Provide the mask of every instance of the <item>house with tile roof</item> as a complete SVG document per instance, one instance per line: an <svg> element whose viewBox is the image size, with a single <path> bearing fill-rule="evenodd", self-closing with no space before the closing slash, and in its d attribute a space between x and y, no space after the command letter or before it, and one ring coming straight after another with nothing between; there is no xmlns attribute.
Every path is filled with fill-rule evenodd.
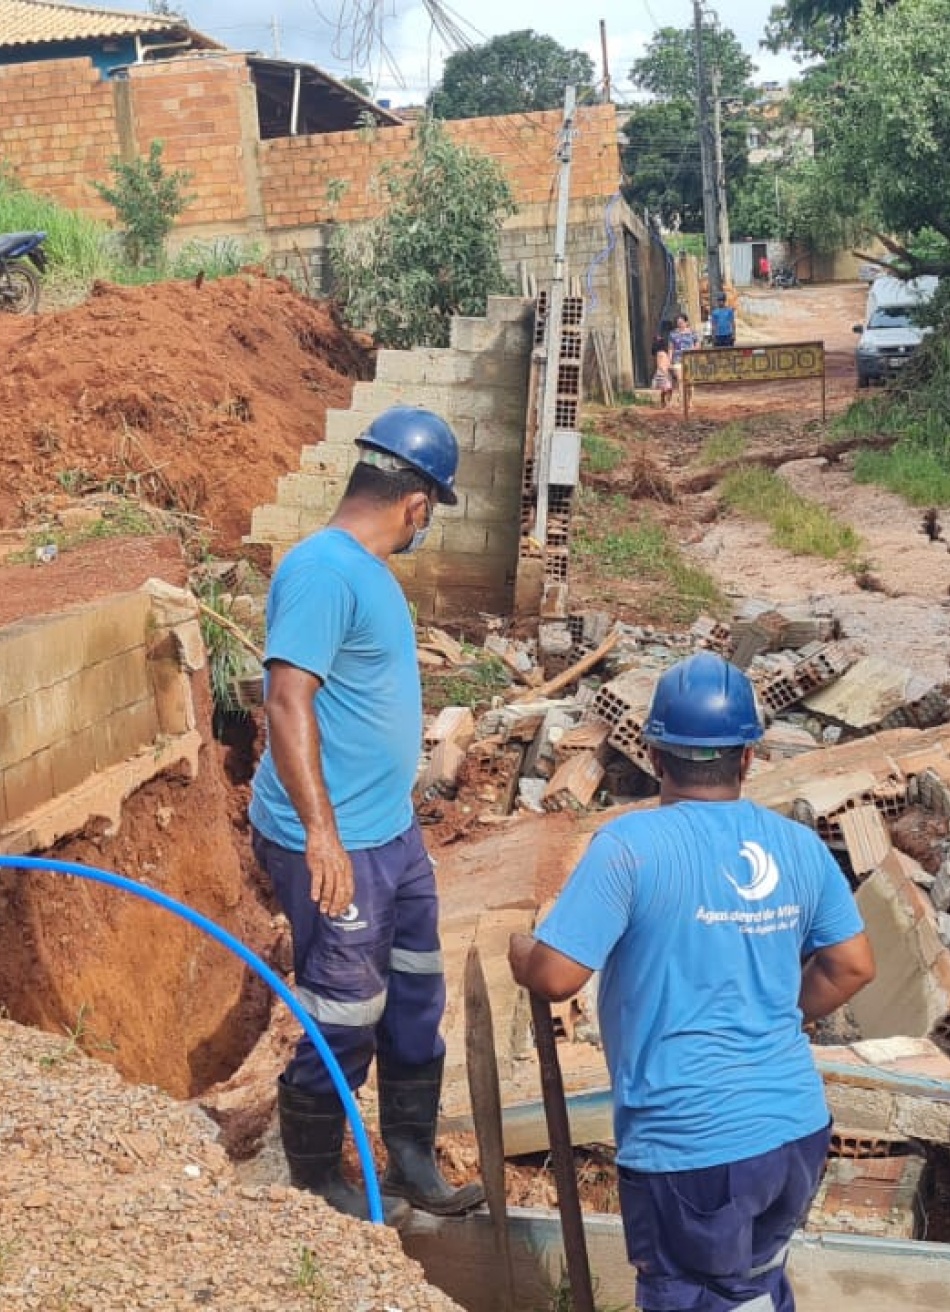
<svg viewBox="0 0 950 1312"><path fill-rule="evenodd" d="M192 51L222 49L219 43L191 28L182 16L132 12L40 0L0 0L0 65L68 58L88 57L104 77L119 68L156 59L162 59Z"/></svg>

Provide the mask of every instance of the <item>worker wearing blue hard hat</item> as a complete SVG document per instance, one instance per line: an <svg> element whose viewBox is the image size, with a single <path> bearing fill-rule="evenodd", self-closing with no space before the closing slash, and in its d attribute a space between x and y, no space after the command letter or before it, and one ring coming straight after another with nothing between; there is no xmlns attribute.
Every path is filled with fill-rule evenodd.
<svg viewBox="0 0 950 1312"><path fill-rule="evenodd" d="M512 936L510 959L516 981L549 1000L570 998L598 971L598 1014L612 1086L620 1198L629 1258L637 1270L637 1306L647 1312L791 1312L795 1304L785 1270L789 1239L806 1215L822 1174L830 1135L829 1112L804 1025L837 1009L874 976L873 956L846 876L816 833L740 796L763 727L752 684L744 672L711 652L699 652L661 674L642 728L659 786L659 808L627 813L601 828L536 934Z"/></svg>
<svg viewBox="0 0 950 1312"><path fill-rule="evenodd" d="M455 504L458 445L449 424L429 410L397 405L374 419L357 439L359 457L329 526L298 543L279 563L268 594L265 658L268 743L253 779L250 812L254 850L291 925L297 993L318 1025L353 1090L362 1087L375 1056L381 1132L389 1160L381 1183L385 1220L400 1226L413 1206L442 1215L462 1213L481 1203L485 1193L477 1181L455 1188L443 1177L435 1154L435 1138L445 1053L440 1027L446 1001L434 876L410 800L422 738L421 692L413 622L404 594L387 564L390 557L420 548L438 504ZM345 1112L316 1048L304 1034L278 1084L278 1115L292 1183L320 1194L339 1211L366 1217L366 1197L340 1173Z"/></svg>

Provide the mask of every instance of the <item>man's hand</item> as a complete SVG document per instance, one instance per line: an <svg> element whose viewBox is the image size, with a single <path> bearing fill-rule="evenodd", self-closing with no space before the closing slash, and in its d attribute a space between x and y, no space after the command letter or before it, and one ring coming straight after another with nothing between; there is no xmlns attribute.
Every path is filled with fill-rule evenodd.
<svg viewBox="0 0 950 1312"><path fill-rule="evenodd" d="M331 917L340 915L351 904L355 889L355 884L350 857L340 844L335 832L329 833L325 828L315 831L308 831L305 853L307 863L311 876L311 897L322 913Z"/></svg>

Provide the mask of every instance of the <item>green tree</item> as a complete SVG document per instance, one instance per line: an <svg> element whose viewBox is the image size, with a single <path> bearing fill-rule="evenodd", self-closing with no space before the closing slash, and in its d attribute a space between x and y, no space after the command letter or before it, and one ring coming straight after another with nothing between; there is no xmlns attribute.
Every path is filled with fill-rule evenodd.
<svg viewBox="0 0 950 1312"><path fill-rule="evenodd" d="M369 99L372 99L372 90L368 83L360 76L354 75L342 79L344 85L348 86L359 94Z"/></svg>
<svg viewBox="0 0 950 1312"><path fill-rule="evenodd" d="M786 49L801 58L829 58L842 49L846 40L849 23L862 8L862 0L786 0L770 9L763 45L774 52ZM874 9L879 12L895 0L874 0Z"/></svg>
<svg viewBox="0 0 950 1312"><path fill-rule="evenodd" d="M483 45L455 52L446 60L441 81L428 97L428 109L436 118L451 119L506 115L559 108L563 105L566 85L576 86L579 99L591 93L594 73L593 63L587 53L562 47L553 39L528 29L496 37Z"/></svg>
<svg viewBox="0 0 950 1312"><path fill-rule="evenodd" d="M496 162L472 149L452 144L439 120L425 118L419 123L414 153L404 165L384 168L380 180L387 197L382 215L369 223L337 228L331 241L330 256L338 295L348 321L373 333L383 346L447 345L452 314L484 315L488 295L509 290L500 260L500 235L502 224L515 208L510 187Z"/></svg>
<svg viewBox="0 0 950 1312"><path fill-rule="evenodd" d="M838 212L869 230L898 235L897 245L907 248L924 229L931 229L944 241L944 255L915 256L909 261L912 272L950 273L950 101L950 0L900 0L881 11L869 0L856 21L837 63L838 79L828 87L821 106L823 150L819 162L822 184Z"/></svg>
<svg viewBox="0 0 950 1312"><path fill-rule="evenodd" d="M697 85L694 28L665 27L656 31L643 56L635 62L630 72L630 79L637 88L664 102L682 101L697 102ZM754 65L731 30L704 23L703 32L703 51L708 71L714 66L718 68L720 79L720 95L724 98L745 98L750 94L749 79L754 71Z"/></svg>
<svg viewBox="0 0 950 1312"><path fill-rule="evenodd" d="M115 209L122 226L122 240L126 257L133 266L160 264L164 257L165 243L176 219L193 199L184 192L192 175L182 170L167 172L162 162L163 144L153 139L147 157L125 162L115 156L109 164L115 180L111 186L95 181L92 185L101 197Z"/></svg>

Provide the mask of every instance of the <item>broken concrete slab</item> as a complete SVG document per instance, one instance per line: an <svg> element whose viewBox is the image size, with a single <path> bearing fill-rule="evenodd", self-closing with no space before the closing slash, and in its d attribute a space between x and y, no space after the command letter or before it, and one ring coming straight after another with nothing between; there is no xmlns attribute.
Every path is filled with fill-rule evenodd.
<svg viewBox="0 0 950 1312"><path fill-rule="evenodd" d="M823 688L807 696L803 701L810 710L859 730L868 730L879 726L896 727L899 723L925 727L946 718L947 706L934 681L893 663L873 656L864 656L853 664L831 687ZM930 703L937 697L943 704L943 716Z"/></svg>

